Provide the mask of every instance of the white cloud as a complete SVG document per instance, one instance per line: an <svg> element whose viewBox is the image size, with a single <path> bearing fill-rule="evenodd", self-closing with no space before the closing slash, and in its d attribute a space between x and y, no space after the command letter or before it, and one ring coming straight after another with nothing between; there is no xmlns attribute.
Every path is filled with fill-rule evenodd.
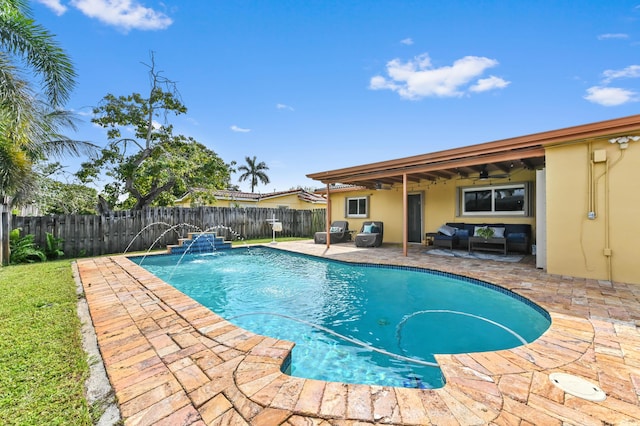
<svg viewBox="0 0 640 426"><path fill-rule="evenodd" d="M413 45L414 42L413 42L412 38L406 38L400 41L401 44L409 45Z"/></svg>
<svg viewBox="0 0 640 426"><path fill-rule="evenodd" d="M233 125L229 128L233 131L236 132L247 133L251 131L251 129L241 128L235 125Z"/></svg>
<svg viewBox="0 0 640 426"><path fill-rule="evenodd" d="M617 39L628 39L628 34L620 33L609 33L605 34L602 34L597 36L598 40Z"/></svg>
<svg viewBox="0 0 640 426"><path fill-rule="evenodd" d="M44 5L53 11L56 15L60 16L64 14L67 10L67 7L62 4L61 4L60 0L35 0L38 2Z"/></svg>
<svg viewBox="0 0 640 426"><path fill-rule="evenodd" d="M408 99L420 99L426 97L460 97L471 91L477 92L507 87L509 82L498 77L491 77L481 80L475 80L487 69L499 65L496 60L483 57L467 56L457 60L450 66L445 66L438 68L433 67L429 54L424 54L404 63L399 59L390 60L387 64L387 70L388 78L379 75L371 78L369 88L373 90L389 89L396 92L402 97ZM475 83L470 87L470 83Z"/></svg>
<svg viewBox="0 0 640 426"><path fill-rule="evenodd" d="M276 108L280 110L287 110L294 111L294 108L288 105L279 103L277 105L276 103Z"/></svg>
<svg viewBox="0 0 640 426"><path fill-rule="evenodd" d="M494 76L489 77L484 79L479 79L474 85L470 87L470 91L477 92L483 92L495 89L502 89L507 87L510 83L510 82L498 77Z"/></svg>
<svg viewBox="0 0 640 426"><path fill-rule="evenodd" d="M71 4L87 16L91 18L95 18L109 25L112 25L127 30L133 29L146 30L153 30L164 29L172 24L173 20L163 13L146 7L134 0L72 0Z"/></svg>
<svg viewBox="0 0 640 426"><path fill-rule="evenodd" d="M638 102L640 99L637 92L628 89L617 87L609 87L608 84L617 79L631 79L640 77L640 65L632 65L625 68L616 70L612 69L606 70L602 73L603 78L600 85L593 86L587 89L587 93L583 98L589 101L604 106L616 106L633 102Z"/></svg>
<svg viewBox="0 0 640 426"><path fill-rule="evenodd" d="M615 79L622 78L636 78L640 77L640 65L632 65L620 70L605 70L603 73L605 83L608 83Z"/></svg>
<svg viewBox="0 0 640 426"><path fill-rule="evenodd" d="M631 102L637 102L638 98L637 93L632 91L620 88L596 86L587 89L587 95L583 98L591 102L605 106L616 106Z"/></svg>

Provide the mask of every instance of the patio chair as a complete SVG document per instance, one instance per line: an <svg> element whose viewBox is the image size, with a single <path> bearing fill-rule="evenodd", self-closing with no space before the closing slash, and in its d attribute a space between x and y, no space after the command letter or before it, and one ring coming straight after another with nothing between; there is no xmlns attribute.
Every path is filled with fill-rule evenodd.
<svg viewBox="0 0 640 426"><path fill-rule="evenodd" d="M383 222L377 221L367 221L363 223L361 231L355 237L355 245L358 247L378 247L382 244L383 236Z"/></svg>
<svg viewBox="0 0 640 426"><path fill-rule="evenodd" d="M330 242L331 244L344 242L349 240L351 236L350 232L348 228L348 221L334 221L330 227ZM326 244L327 240L327 232L316 232L314 235L314 242L317 244Z"/></svg>

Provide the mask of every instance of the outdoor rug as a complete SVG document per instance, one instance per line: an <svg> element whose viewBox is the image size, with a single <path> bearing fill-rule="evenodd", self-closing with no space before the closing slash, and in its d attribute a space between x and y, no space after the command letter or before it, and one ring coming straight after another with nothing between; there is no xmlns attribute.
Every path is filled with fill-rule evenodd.
<svg viewBox="0 0 640 426"><path fill-rule="evenodd" d="M463 250L435 249L431 249L423 251L427 254L462 258L469 259L490 260L506 262L520 262L525 256L512 254L505 255L480 252L470 252Z"/></svg>

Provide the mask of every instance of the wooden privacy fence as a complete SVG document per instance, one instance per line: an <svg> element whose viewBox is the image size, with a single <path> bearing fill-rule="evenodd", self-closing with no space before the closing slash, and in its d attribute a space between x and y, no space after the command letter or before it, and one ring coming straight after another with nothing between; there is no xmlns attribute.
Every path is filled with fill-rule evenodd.
<svg viewBox="0 0 640 426"><path fill-rule="evenodd" d="M27 216L12 216L12 228L21 228L21 235L33 234L35 243L41 247L46 246L46 234L50 233L55 237L63 240L62 247L66 257L92 256L137 251L145 251L151 248L162 248L172 244L177 244L179 238L185 238L189 232L213 231L228 240L263 238L272 238L271 220L275 220L282 223L282 231L276 233L276 237L311 237L313 233L325 228L325 209L307 210L252 208L202 207L194 208L172 207L158 207L135 211L118 211L102 215L56 215L35 217Z"/></svg>

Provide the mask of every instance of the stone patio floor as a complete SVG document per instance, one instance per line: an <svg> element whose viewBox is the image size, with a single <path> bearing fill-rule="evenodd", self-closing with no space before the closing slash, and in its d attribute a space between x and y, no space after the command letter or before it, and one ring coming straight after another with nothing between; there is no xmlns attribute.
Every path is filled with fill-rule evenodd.
<svg viewBox="0 0 640 426"><path fill-rule="evenodd" d="M513 349L494 352L436 356L447 382L443 388L431 390L345 384L290 377L280 372L280 366L292 348L292 343L261 336L236 327L131 262L124 255L77 260L77 272L85 291L102 356L125 425L348 425L394 424L399 425L640 425L640 285L548 275L529 262L512 263L455 258L425 254L425 247L413 246L405 258L400 247L357 248L352 244L316 245L311 241L278 243L275 248L348 261L414 266L461 274L500 285L535 301L551 313L552 325L536 342ZM560 371L583 378L602 388L608 397L602 402L592 402L566 393L551 383L549 374Z"/></svg>

